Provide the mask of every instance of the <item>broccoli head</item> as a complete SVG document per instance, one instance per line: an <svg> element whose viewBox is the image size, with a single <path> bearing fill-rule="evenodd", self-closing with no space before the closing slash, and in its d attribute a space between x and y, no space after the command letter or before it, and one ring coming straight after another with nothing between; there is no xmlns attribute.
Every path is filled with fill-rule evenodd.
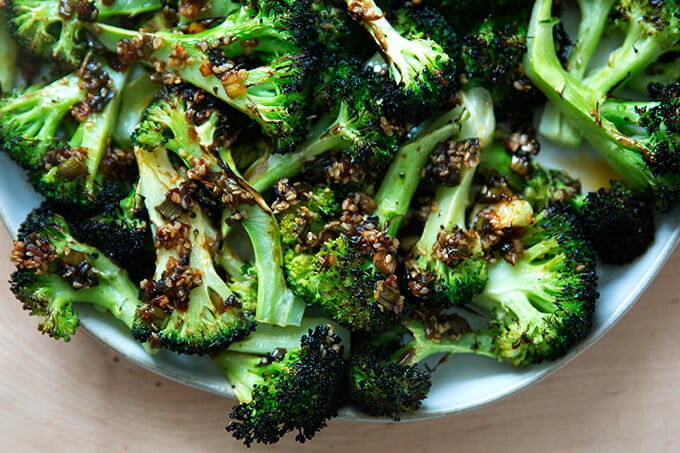
<svg viewBox="0 0 680 453"><path fill-rule="evenodd" d="M40 318L39 331L54 338L68 341L79 325L79 319L73 303L87 303L106 309L131 329L136 325L137 310L141 305L138 287L131 282L125 270L114 263L99 250L75 239L67 222L62 216L44 204L31 212L21 226L10 258L17 268L10 278L11 289L24 308Z"/></svg>
<svg viewBox="0 0 680 453"><path fill-rule="evenodd" d="M333 418L346 399L345 383L346 377L346 366L340 337L334 333L330 325L318 325L301 337L298 346L291 348L280 347L277 337L266 334L259 335L260 343L272 345L269 353L259 355L225 350L213 356L231 384L239 401L230 414L231 421L226 428L237 439L241 440L248 446L255 442L267 444L275 443L288 432L297 432L295 439L300 442L310 439L321 429L325 427L328 419ZM257 330L251 336L258 336Z"/></svg>

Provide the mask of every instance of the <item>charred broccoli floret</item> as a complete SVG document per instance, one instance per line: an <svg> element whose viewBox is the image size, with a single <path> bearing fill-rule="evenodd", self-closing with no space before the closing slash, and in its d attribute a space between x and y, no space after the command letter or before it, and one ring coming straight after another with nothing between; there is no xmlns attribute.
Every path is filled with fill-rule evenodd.
<svg viewBox="0 0 680 453"><path fill-rule="evenodd" d="M442 108L455 92L457 85L455 76L456 72L457 39L455 32L439 12L430 8L400 8L386 13L372 0L364 0L360 1L346 0L350 14L365 28L373 40L392 80L397 84L403 95L398 99L409 108L414 121L420 121L431 114L432 110Z"/></svg>
<svg viewBox="0 0 680 453"><path fill-rule="evenodd" d="M398 422L401 415L416 411L430 392L431 380L430 373L414 364L401 364L393 361L370 356L354 355L349 364L349 402L363 413L373 416L387 416Z"/></svg>
<svg viewBox="0 0 680 453"><path fill-rule="evenodd" d="M157 99L147 110L144 120L133 136L138 153L153 152L158 149L169 151L184 163L188 185L194 184L203 189L189 188L186 199L201 205L220 222L241 224L249 235L255 258L254 266L257 270L258 279L266 284L258 285L257 307L255 313L256 321L285 325L299 323L305 305L297 299L287 287L282 269L283 254L279 236L279 228L273 215L258 193L240 177L229 159L229 153L223 148L227 145L228 131L225 127L226 117L217 100L194 87L181 86L163 90ZM224 229L224 223L218 229Z"/></svg>
<svg viewBox="0 0 680 453"><path fill-rule="evenodd" d="M268 444L275 443L288 432L297 432L295 439L301 443L312 438L319 430L325 427L328 420L336 416L339 409L346 399L345 383L346 365L343 355L343 345L340 338L329 325L317 325L302 336L295 347L283 347L278 336L254 331L250 338L258 337L260 348L269 345L268 351L258 354L229 351L218 352L213 358L223 370L239 401L230 414L231 420L226 429L237 439L241 440L248 446L255 442Z"/></svg>
<svg viewBox="0 0 680 453"><path fill-rule="evenodd" d="M434 316L411 320L406 325L413 338L392 356L401 363L416 363L433 354L475 353L495 358L514 366L526 365L562 357L589 332L593 319L597 280L594 255L578 224L578 220L566 206L554 205L536 215L534 222L528 226L522 240L523 250L514 263L499 259L488 266L489 279L485 290L473 298L470 306L489 314L488 328L473 329L459 316Z"/></svg>
<svg viewBox="0 0 680 453"><path fill-rule="evenodd" d="M65 219L44 204L30 213L20 228L10 259L17 269L10 277L11 290L26 310L41 318L38 330L54 338L68 341L79 325L79 318L73 303L87 303L105 309L132 330L136 325L137 311L141 304L138 287L130 281L126 271L109 259L99 250L75 239Z"/></svg>
<svg viewBox="0 0 680 453"><path fill-rule="evenodd" d="M98 23L92 29L104 46L117 53L120 60L125 64L140 61L154 68L169 85L181 81L192 84L215 96L254 120L275 143L278 149L288 151L303 138L307 127L313 74L316 70L316 58L306 47L311 41L308 37L308 5L306 1L281 2L273 0L245 5L216 26L200 32L183 34L172 31L134 31ZM242 56L246 49L253 54L263 51L266 55L249 67L239 66L234 60ZM255 47L247 47L252 43Z"/></svg>
<svg viewBox="0 0 680 453"><path fill-rule="evenodd" d="M405 133L405 122L403 117L390 118L384 107L392 93L389 86L379 79L373 72L362 67L362 62L355 58L349 57L332 63L325 76L327 80L317 97L330 100L319 120L312 126L305 141L292 152L287 154L267 153L253 163L243 176L259 191L263 191L273 186L279 178L291 178L299 174L304 165L331 151L342 151L350 160L380 166L391 159L401 138Z"/></svg>

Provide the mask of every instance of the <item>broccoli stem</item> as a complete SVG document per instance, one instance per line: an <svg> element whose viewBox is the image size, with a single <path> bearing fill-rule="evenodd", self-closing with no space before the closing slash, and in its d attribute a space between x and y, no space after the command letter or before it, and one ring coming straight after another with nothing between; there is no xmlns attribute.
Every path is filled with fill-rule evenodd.
<svg viewBox="0 0 680 453"><path fill-rule="evenodd" d="M464 230L467 228L466 210L469 204L472 182L476 173L475 168L465 168L461 171L462 175L459 185L452 187L448 187L444 186L439 188L435 196L435 205L439 207L436 212L430 213L424 227L420 238L414 247L420 251L418 255L429 255L433 245L436 243L439 232L443 229L448 231L457 226Z"/></svg>
<svg viewBox="0 0 680 453"><path fill-rule="evenodd" d="M401 146L393 159L374 198L378 204L376 211L381 223L388 226L388 234L393 235L398 231L401 222L408 210L410 202L419 184L421 178L420 173L436 145L449 139L457 134L461 128L460 120L465 114L465 110L459 106L445 113L429 124L414 138Z"/></svg>
<svg viewBox="0 0 680 453"><path fill-rule="evenodd" d="M257 294L257 302L255 317L258 322L280 326L299 326L303 317L306 307L306 303L292 292L287 284L283 270L283 252L279 226L272 212L257 203L253 205L242 207L245 217L241 224L251 240L258 277ZM236 165L230 152L222 152L222 156L227 166L231 168L237 176L242 177L236 170ZM223 237L227 236L229 232L229 225L223 221Z"/></svg>
<svg viewBox="0 0 680 453"><path fill-rule="evenodd" d="M456 136L463 137L479 137L481 143L490 143L495 126L491 97L487 90L480 88L474 88L465 92L461 92L462 104L445 113L435 120L421 127L422 132L399 148L374 198L378 206L376 212L382 224L388 225L388 234L393 235L398 231L401 222L408 210L410 202L420 182L421 172L435 146Z"/></svg>
<svg viewBox="0 0 680 453"><path fill-rule="evenodd" d="M316 125L309 135L306 141L297 147L293 152L284 154L278 153L269 153L259 158L246 170L244 177L256 191L263 192L272 187L279 179L292 177L300 173L304 165L328 151L341 148L344 142L343 134L344 128L332 127L342 123L340 119L330 123L322 118Z"/></svg>
<svg viewBox="0 0 680 453"><path fill-rule="evenodd" d="M247 217L242 224L251 241L255 258L255 266L258 272L258 292L256 314L256 320L263 323L284 326L300 324L306 305L303 300L294 295L287 285L283 271L283 255L279 227L271 212L267 212L258 205L244 207Z"/></svg>
<svg viewBox="0 0 680 453"><path fill-rule="evenodd" d="M4 12L0 9L0 61L4 63L0 67L0 93L11 90L13 88L16 69L16 64L17 48L16 44L10 35L7 29L7 25Z"/></svg>
<svg viewBox="0 0 680 453"><path fill-rule="evenodd" d="M119 145L125 147L132 147L132 142L131 137L135 129L142 119L144 112L160 89L159 85L151 81L149 75L145 70L140 73L133 76L124 86L120 95L120 103L118 119L111 134L112 139ZM127 72L132 72L134 68L130 68Z"/></svg>
<svg viewBox="0 0 680 453"><path fill-rule="evenodd" d="M600 41L609 17L609 13L616 0L578 0L580 12L580 20L574 47L569 54L566 66L569 73L578 80L582 79L596 49ZM581 141L582 137L579 131L570 124L553 103L547 103L540 119L539 131L551 140L568 147L577 147Z"/></svg>
<svg viewBox="0 0 680 453"><path fill-rule="evenodd" d="M629 29L622 45L610 53L606 64L600 67L583 79L584 85L597 92L612 94L625 85L632 78L642 71L651 63L655 61L668 50L654 37L649 35L648 29L640 24L641 20L631 20Z"/></svg>
<svg viewBox="0 0 680 453"><path fill-rule="evenodd" d="M109 101L103 111L93 113L79 125L69 142L70 148L84 148L88 150L85 164L88 170L87 179L87 187L93 187L96 183L100 163L109 146L110 132L115 129L118 119L118 114L121 101L121 92L127 81L128 71L122 73L114 70L109 72L111 83L110 89L115 93Z"/></svg>
<svg viewBox="0 0 680 453"><path fill-rule="evenodd" d="M434 341L428 337L425 327L421 321L412 320L407 322L405 326L412 335L411 340L393 354L392 359L398 363L403 364L414 364L422 361L435 354L444 354L448 355L462 353L472 353L489 357L496 358L494 351L495 347L493 331L478 331L461 334L454 338L444 338Z"/></svg>
<svg viewBox="0 0 680 453"><path fill-rule="evenodd" d="M358 12L363 19L362 24L380 50L381 54L388 66L393 79L397 83L409 88L417 84L424 68L431 68L434 62L445 57L445 54L434 52L432 46L424 44L418 39L410 40L400 35L392 26L386 18L385 14L373 0L364 0L360 2L353 0L346 0L351 12Z"/></svg>
<svg viewBox="0 0 680 453"><path fill-rule="evenodd" d="M597 114L599 108L606 100L606 95L575 79L562 67L556 55L552 30L557 21L551 14L552 0L538 0L534 7L528 37L528 51L525 57L525 69L534 84L567 115L572 119L584 136L600 153L614 169L618 171L635 190L644 191L649 187L649 178L644 171L645 165L641 165L639 156L634 152L624 152L620 147L633 149L634 145L629 137L624 136ZM617 139L618 143L612 142L609 138L608 131Z"/></svg>

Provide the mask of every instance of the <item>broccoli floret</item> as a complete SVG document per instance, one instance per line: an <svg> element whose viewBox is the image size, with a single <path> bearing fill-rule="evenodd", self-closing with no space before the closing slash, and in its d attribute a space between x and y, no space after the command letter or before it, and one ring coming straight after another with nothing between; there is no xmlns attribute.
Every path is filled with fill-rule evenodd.
<svg viewBox="0 0 680 453"><path fill-rule="evenodd" d="M72 303L88 303L105 309L131 329L136 325L137 311L141 304L138 287L131 282L125 270L117 265L99 250L75 239L71 234L70 228L64 218L44 204L32 211L20 227L11 258L17 269L11 276L11 290L27 311L41 318L38 330L54 338L68 341L79 325L79 317Z"/></svg>
<svg viewBox="0 0 680 453"><path fill-rule="evenodd" d="M277 218L281 232L282 242L298 251L314 245L319 239L319 235L323 230L325 224L339 212L340 207L334 192L328 187L315 187L303 182L291 182L286 177L277 182L275 189L276 200L272 204L272 208Z"/></svg>
<svg viewBox="0 0 680 453"><path fill-rule="evenodd" d="M431 380L430 373L414 364L405 365L390 360L380 359L374 356L364 356L358 355L353 357L349 364L349 403L363 413L373 416L387 416L398 422L402 414L414 412L421 406L422 402L428 395L431 387Z"/></svg>
<svg viewBox="0 0 680 453"><path fill-rule="evenodd" d="M534 9L529 35L531 39L525 62L525 68L530 78L563 113L568 121L572 123L633 189L642 192L650 192L658 209L666 209L673 205L678 197L678 176L677 129L672 115L666 114L677 109L678 95L672 85L664 89L655 90L652 101L640 103L609 98L608 93L636 72L641 61L632 56L624 63L618 64L618 55L611 63L611 70L603 71L609 74L609 83L602 82L602 78L578 80L563 69L555 53L552 29L555 24L550 12L552 2L548 0L539 0ZM640 22L646 33L639 35L639 40L629 43L628 53L647 55L652 47L665 48L669 45L666 41L671 35L677 40L677 30L678 18L672 15L677 8L660 7L663 11L656 12L650 5L647 14L653 14L660 20L653 22L660 27L663 17L667 23L666 27L649 29ZM671 17L658 16L669 13Z"/></svg>
<svg viewBox="0 0 680 453"><path fill-rule="evenodd" d="M0 8L0 60L4 63L0 69L0 93L13 89L16 67L17 47L14 41L11 37L7 28L4 11Z"/></svg>
<svg viewBox="0 0 680 453"><path fill-rule="evenodd" d="M161 8L161 0L117 0L113 2L101 0L94 1L76 0L6 0L6 9L8 24L13 34L22 45L36 55L49 58L60 65L73 69L79 67L88 50L88 41L85 36L85 28L84 24L117 16L130 17Z"/></svg>
<svg viewBox="0 0 680 453"><path fill-rule="evenodd" d="M316 97L327 97L332 105L312 127L305 141L292 152L285 154L266 154L254 162L244 175L254 188L261 192L271 187L280 178L291 178L299 174L305 164L330 151L343 151L351 161L366 162L379 166L390 159L393 155L404 129L399 118L391 122L384 109L385 99L391 95L388 88L371 70L366 70L356 58L346 58L333 62L326 75L327 83Z"/></svg>
<svg viewBox="0 0 680 453"><path fill-rule="evenodd" d="M544 206L557 201L561 201L573 207L586 236L602 262L609 264L622 264L629 263L644 253L653 241L655 236L655 215L653 205L644 195L634 191L621 181L611 181L610 187L603 187L587 193L573 192L573 181L563 171L538 168L527 182L523 196L536 207Z"/></svg>
<svg viewBox="0 0 680 453"><path fill-rule="evenodd" d="M197 354L209 353L227 346L232 342L244 337L254 328L254 307L246 301L237 300L233 292L216 267L214 257L219 235L207 214L191 197L190 186L169 160L168 152L163 147L150 151L137 147L136 154L140 172L139 191L143 198L151 223L156 249L156 266L153 278L141 283L143 305L140 309L141 327L132 332L139 341L151 341L152 346L167 348L180 353Z"/></svg>
<svg viewBox="0 0 680 453"><path fill-rule="evenodd" d="M308 127L308 109L310 103L312 74L316 71L316 57L301 44L310 45L305 33L309 26L305 18L308 14L306 1L297 1L288 3L271 0L251 7L244 7L217 26L197 33L182 34L175 31L139 32L97 23L92 29L106 48L116 52L124 64L140 61L156 69L166 83L173 84L181 81L192 84L212 94L257 122L268 136L272 138L279 149L287 151L302 139ZM236 65L232 59L242 56L247 43L258 43L250 52L264 51L269 56L258 62L259 66L246 68Z"/></svg>
<svg viewBox="0 0 680 453"><path fill-rule="evenodd" d="M487 277L486 261L480 235L475 231L468 228L467 211L471 200L472 184L476 167L479 161L480 146L478 138L458 141L453 140L444 144L430 156L434 168L425 168L425 175L436 181L438 177L445 177L446 181L439 181L442 186L438 189L433 203L434 207L428 217L421 235L406 262L407 278L408 285L413 296L427 300L429 304L439 304L447 306L468 302L471 297L481 292L485 288Z"/></svg>
<svg viewBox="0 0 680 453"><path fill-rule="evenodd" d="M315 253L297 253L292 249L287 252L284 258L287 279L293 290L311 305L322 309L325 313L345 327L352 330L377 332L385 330L397 323L404 313L404 299L399 290L394 272L396 265L396 248L393 238L382 236L380 231L371 231L376 236L375 247L381 244L382 248L377 253L365 242L358 231L353 235L342 234L336 238L325 240Z"/></svg>
<svg viewBox="0 0 680 453"><path fill-rule="evenodd" d="M460 316L442 315L413 320L405 324L413 338L392 356L400 363L417 363L436 353L454 354L461 353L474 353L491 357L514 366L519 366L553 360L563 356L587 335L592 324L597 290L594 253L579 227L578 221L567 206L553 205L537 215L522 237L523 250L514 263L500 259L488 265L489 280L484 291L472 299L470 306L489 315L489 327L473 330Z"/></svg>
<svg viewBox="0 0 680 453"><path fill-rule="evenodd" d="M461 38L460 61L460 74L463 79L463 87L481 86L490 91L493 100L496 117L501 121L509 120L514 124L531 124L534 110L544 102L545 98L526 76L522 64L523 58L526 51L528 20L531 12L529 8L503 16L498 14L487 16Z"/></svg>
<svg viewBox="0 0 680 453"><path fill-rule="evenodd" d="M396 274L398 242L395 238L401 219L405 214L418 185L421 169L438 143L445 141L458 134L469 137L481 131L485 134L493 131L493 116L488 91L478 89L462 94L462 107L454 109L421 129L418 135L399 149L382 182L374 198L359 192L341 202L342 212L338 218L328 222L319 236L322 240L304 253L287 252L285 262L288 281L293 289L310 303L321 308L330 316L348 328L359 331L381 331L388 328L405 315L406 309L404 298L400 291Z"/></svg>
<svg viewBox="0 0 680 453"><path fill-rule="evenodd" d="M100 208L97 212L86 211L85 213L74 210L70 210L67 214L74 237L101 250L104 254L126 270L138 281L149 276L147 271L153 268L153 253L151 249L152 243L147 214L140 196L135 188L125 197L119 201L115 200L107 203L101 203Z"/></svg>
<svg viewBox="0 0 680 453"><path fill-rule="evenodd" d="M226 429L237 439L241 440L249 447L253 442L268 444L276 443L289 432L297 432L295 439L301 443L309 439L326 426L328 420L336 416L339 408L345 403L346 362L343 357L343 345L339 336L335 334L329 325L317 325L302 336L297 345L289 348L281 345L278 336L254 331L249 339L258 338L259 347L269 345L268 352L260 354L226 351L215 354L214 359L224 372L239 401L230 414L231 420Z"/></svg>
<svg viewBox="0 0 680 453"><path fill-rule="evenodd" d="M128 76L92 61L86 63L77 73L73 73L44 86L33 86L24 90L12 92L0 100L0 145L18 163L28 171L30 181L41 194L54 201L64 205L85 206L96 203L102 194L116 191L115 186L122 182L115 171L107 174L103 161L117 158L109 155L116 152L110 141L110 136L118 117L120 98L118 94Z"/></svg>
<svg viewBox="0 0 680 453"><path fill-rule="evenodd" d="M398 99L410 109L414 121L420 121L431 114L434 109L442 108L454 93L457 87L456 78L456 69L457 41L455 32L443 17L436 10L429 8L403 8L391 11L388 15L372 0L359 2L347 0L349 11L356 20L363 25L373 40L386 66L390 78L399 86L402 96Z"/></svg>
<svg viewBox="0 0 680 453"><path fill-rule="evenodd" d="M219 101L194 87L179 86L164 89L158 98L147 110L144 120L134 134L134 140L138 153L168 150L178 157L185 164L187 183L197 183L204 191L188 188L187 199L198 202L219 221L224 222L220 229L239 221L250 238L259 281L268 282L258 286L257 307L254 314L257 321L282 325L298 324L304 311L304 306L287 287L282 269L283 257L279 228L272 213L259 194L255 191L238 175L224 146L229 132L224 128L225 116L221 110Z"/></svg>

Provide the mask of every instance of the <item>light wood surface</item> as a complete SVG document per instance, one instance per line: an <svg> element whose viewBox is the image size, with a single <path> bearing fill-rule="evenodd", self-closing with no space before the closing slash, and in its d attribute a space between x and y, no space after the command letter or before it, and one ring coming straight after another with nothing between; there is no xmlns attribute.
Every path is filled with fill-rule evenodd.
<svg viewBox="0 0 680 453"><path fill-rule="evenodd" d="M680 253L678 249L638 303L604 338L557 372L532 387L503 401L466 413L423 422L379 423L360 423L335 420L313 440L301 446L289 438L274 446L255 446L249 451L398 452L457 452L632 451L680 451L680 341L677 336L680 317ZM223 430L232 401L168 381L127 362L82 331L68 344L42 336L36 330L36 319L29 318L2 283L0 294L2 302L0 340L0 452L107 452L204 452L247 451ZM0 232L0 281L6 282L11 271L7 258L11 243L4 228Z"/></svg>

